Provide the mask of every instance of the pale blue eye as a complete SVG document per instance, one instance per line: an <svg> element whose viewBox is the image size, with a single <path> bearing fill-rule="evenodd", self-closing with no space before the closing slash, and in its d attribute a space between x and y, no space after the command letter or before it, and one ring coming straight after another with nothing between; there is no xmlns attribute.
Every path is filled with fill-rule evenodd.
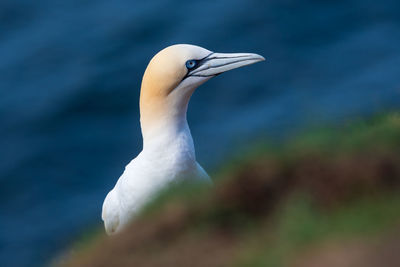
<svg viewBox="0 0 400 267"><path fill-rule="evenodd" d="M186 66L188 70L190 70L194 68L195 66L196 68L197 62L196 60L189 60L186 62Z"/></svg>

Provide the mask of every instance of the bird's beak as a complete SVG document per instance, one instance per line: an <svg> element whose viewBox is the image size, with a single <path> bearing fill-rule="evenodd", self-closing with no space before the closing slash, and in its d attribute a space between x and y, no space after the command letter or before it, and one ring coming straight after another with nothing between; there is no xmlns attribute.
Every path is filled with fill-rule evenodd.
<svg viewBox="0 0 400 267"><path fill-rule="evenodd" d="M249 53L211 53L206 57L200 60L197 68L191 70L188 74L188 76L207 77L211 76L215 76L224 72L244 66L256 63L265 60L265 58L257 54Z"/></svg>

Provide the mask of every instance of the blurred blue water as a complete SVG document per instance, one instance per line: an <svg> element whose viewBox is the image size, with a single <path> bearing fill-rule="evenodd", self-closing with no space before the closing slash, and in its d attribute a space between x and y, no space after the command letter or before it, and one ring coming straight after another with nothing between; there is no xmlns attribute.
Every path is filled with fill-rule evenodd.
<svg viewBox="0 0 400 267"><path fill-rule="evenodd" d="M126 165L141 149L141 140L138 116L138 101L141 77L150 58L159 50L174 43L190 43L200 45L217 52L255 52L266 56L267 62L232 71L210 81L196 92L189 107L189 121L195 141L199 161L209 169L214 167L238 145L244 146L259 136L287 136L305 125L342 121L400 107L400 3L394 0L306 1L277 0L267 1L245 0L204 1L194 2L174 0L140 1L53 1L1 0L0 5L0 260L2 266L41 266L69 244L83 228L100 222L101 205L105 195L112 187Z"/></svg>

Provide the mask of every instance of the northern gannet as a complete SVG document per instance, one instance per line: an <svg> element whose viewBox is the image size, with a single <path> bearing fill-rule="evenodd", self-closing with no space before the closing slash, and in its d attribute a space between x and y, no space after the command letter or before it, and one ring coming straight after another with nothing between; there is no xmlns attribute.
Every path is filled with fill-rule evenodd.
<svg viewBox="0 0 400 267"><path fill-rule="evenodd" d="M140 120L143 139L143 151L128 164L115 186L107 195L103 203L102 214L106 232L110 234L120 231L138 211L157 191L172 182L187 179L201 180L211 182L210 178L201 166L196 161L194 145L186 117L189 99L196 88L213 77L226 71L265 60L262 56L250 53L215 53L198 46L183 44L169 46L162 50L152 58L146 69L142 80L140 98Z"/></svg>

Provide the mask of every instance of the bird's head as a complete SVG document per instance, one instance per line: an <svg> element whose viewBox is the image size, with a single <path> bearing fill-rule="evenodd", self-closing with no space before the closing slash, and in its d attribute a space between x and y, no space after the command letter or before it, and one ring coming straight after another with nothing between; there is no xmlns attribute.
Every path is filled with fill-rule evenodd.
<svg viewBox="0 0 400 267"><path fill-rule="evenodd" d="M154 56L147 67L143 77L140 100L141 119L142 123L150 124L151 122L164 121L175 118L185 116L190 97L196 88L204 82L217 75L227 71L264 60L262 56L250 53L215 53L198 46L183 44L179 44L170 46L162 50Z"/></svg>

